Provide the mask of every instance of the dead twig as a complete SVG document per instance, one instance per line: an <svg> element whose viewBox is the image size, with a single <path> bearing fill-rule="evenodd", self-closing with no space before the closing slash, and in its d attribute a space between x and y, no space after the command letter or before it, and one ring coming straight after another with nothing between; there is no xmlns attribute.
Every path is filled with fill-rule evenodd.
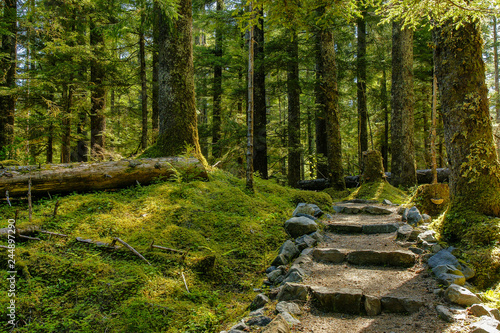
<svg viewBox="0 0 500 333"><path fill-rule="evenodd" d="M163 250L168 252L172 252L182 254L184 255L185 253L185 251L178 250L166 247L155 245L153 240L152 243L150 245L150 249L155 248Z"/></svg>
<svg viewBox="0 0 500 333"><path fill-rule="evenodd" d="M181 273L185 287L188 293L190 293L190 292L187 285L184 274L183 273L182 271Z"/></svg>
<svg viewBox="0 0 500 333"><path fill-rule="evenodd" d="M52 232L44 230L38 230L38 232L51 235L62 237L68 237L68 235Z"/></svg>
<svg viewBox="0 0 500 333"><path fill-rule="evenodd" d="M113 249L118 249L118 247L114 246L115 242L114 240L111 244L107 243L91 240L93 239L84 239L80 237L76 237L75 240L79 242L89 244L96 245L100 247L112 248Z"/></svg>
<svg viewBox="0 0 500 333"><path fill-rule="evenodd" d="M151 265L152 264L137 251L131 246L119 238L115 238L115 240L119 242L129 249L132 252L137 256L143 260L149 265Z"/></svg>
<svg viewBox="0 0 500 333"><path fill-rule="evenodd" d="M55 218L57 214L57 212L60 202L58 199L55 205L52 217Z"/></svg>
<svg viewBox="0 0 500 333"><path fill-rule="evenodd" d="M36 237L25 236L25 235L20 234L16 236L23 239L34 240L41 241L41 239Z"/></svg>

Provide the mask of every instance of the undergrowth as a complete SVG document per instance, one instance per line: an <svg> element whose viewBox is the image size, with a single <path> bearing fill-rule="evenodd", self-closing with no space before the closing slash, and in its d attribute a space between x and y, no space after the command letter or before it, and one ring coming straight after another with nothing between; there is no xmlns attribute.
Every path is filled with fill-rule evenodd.
<svg viewBox="0 0 500 333"><path fill-rule="evenodd" d="M255 294L253 289L261 286L261 272L266 268L287 236L282 227L285 220L289 218L297 202L315 203L328 211L332 201L328 194L301 191L280 186L271 182L257 179L255 195L246 191L244 181L222 171L215 171L210 174L210 181L165 182L143 187L137 186L113 192L101 192L40 199L34 202L33 223L28 222L24 200L14 201L11 208L5 202L0 208L5 224L19 209L18 227L22 228L33 224L50 231L67 234L69 238L41 235L42 241L17 243L16 262L18 273L16 303L17 327L13 332L218 332L228 322L241 315ZM109 243L117 236L135 248L151 262L151 267L128 250L114 251L74 241L76 237ZM157 245L190 252L185 259L179 254L149 248L152 241ZM3 326L0 330L7 329L7 309L3 306L0 310ZM3 270L0 288L7 290L7 274ZM57 217L51 217L57 198L60 202ZM7 293L0 293L0 304L8 304ZM183 275L189 290L184 286Z"/></svg>

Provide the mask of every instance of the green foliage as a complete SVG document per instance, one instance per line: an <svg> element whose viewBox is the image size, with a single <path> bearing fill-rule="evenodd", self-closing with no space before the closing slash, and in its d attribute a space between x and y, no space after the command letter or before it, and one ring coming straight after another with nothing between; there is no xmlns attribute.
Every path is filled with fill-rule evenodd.
<svg viewBox="0 0 500 333"><path fill-rule="evenodd" d="M90 194L74 194L63 197L35 201L33 223L49 230L69 234L68 239L40 235L42 242L18 243L17 268L20 272L18 284L19 326L15 332L164 332L166 327L168 332L217 332L222 329L221 324L241 315L253 296L252 288L260 287L261 279L259 273L268 266L278 248L287 237L282 227L283 220L289 217L297 201L314 202L326 208L332 204L328 194L300 191L286 188L269 181L256 179L255 193L251 194L245 191L245 182L223 171L210 172L210 181L174 182L162 182L149 186L137 186L115 192L101 192ZM120 237L146 257L153 265L148 266L128 250L112 251L74 241L75 236L108 243L115 237ZM15 201L13 207L0 206L0 215L8 217L14 216L16 209L21 211L18 221L21 228L28 225L24 201ZM155 244L182 250L191 250L183 261L181 255L148 248L154 239ZM60 202L57 218L50 217L57 198ZM186 293L181 272L184 274L190 293ZM7 302L7 294L0 295L0 302ZM2 278L0 287L5 289L7 281ZM5 317L6 309L2 309L0 315Z"/></svg>

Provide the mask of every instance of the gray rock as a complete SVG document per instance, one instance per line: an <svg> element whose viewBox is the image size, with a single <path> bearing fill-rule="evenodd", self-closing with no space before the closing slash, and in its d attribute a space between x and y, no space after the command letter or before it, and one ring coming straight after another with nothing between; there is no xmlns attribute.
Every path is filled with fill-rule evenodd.
<svg viewBox="0 0 500 333"><path fill-rule="evenodd" d="M405 267L410 267L415 264L416 256L412 252L399 250L393 251L382 251L364 250L359 251L355 251L351 252L347 255L347 261L352 264L357 265L375 265L382 266Z"/></svg>
<svg viewBox="0 0 500 333"><path fill-rule="evenodd" d="M457 280L460 280L460 283L456 283L454 284L463 285L465 284L465 277L463 274L456 266L452 265L441 265L433 268L432 271L438 279L442 279L445 281L449 281L449 279L442 278L441 276L446 274L452 276L456 277ZM454 283L450 281L447 285Z"/></svg>
<svg viewBox="0 0 500 333"><path fill-rule="evenodd" d="M412 231L408 238L408 241L417 241L418 237L423 231L420 227L415 227Z"/></svg>
<svg viewBox="0 0 500 333"><path fill-rule="evenodd" d="M283 272L281 270L277 269L268 274L267 275L268 280L272 282L275 282L279 276L281 276Z"/></svg>
<svg viewBox="0 0 500 333"><path fill-rule="evenodd" d="M311 287L312 298L315 300L316 306L319 310L326 312L342 313L359 314L361 311L361 302L363 295L362 289L348 289L346 288L336 289L324 287Z"/></svg>
<svg viewBox="0 0 500 333"><path fill-rule="evenodd" d="M491 316L490 310L492 310L490 308L483 304L474 304L468 308L468 312L469 312L476 317L489 316Z"/></svg>
<svg viewBox="0 0 500 333"><path fill-rule="evenodd" d="M299 257L294 260L292 266L298 265L297 266L301 267L312 262L311 258L310 256L301 254Z"/></svg>
<svg viewBox="0 0 500 333"><path fill-rule="evenodd" d="M290 262L300 254L299 250L293 241L289 240L288 240L284 242L284 243L279 249L278 255L284 255L287 259L288 262Z"/></svg>
<svg viewBox="0 0 500 333"><path fill-rule="evenodd" d="M324 238L322 234L320 232L316 231L317 232L314 232L308 235L309 236L316 240L318 243L323 242Z"/></svg>
<svg viewBox="0 0 500 333"><path fill-rule="evenodd" d="M500 322L500 313L499 309L495 308L491 308L490 313L491 316L497 320L499 320Z"/></svg>
<svg viewBox="0 0 500 333"><path fill-rule="evenodd" d="M329 224L326 226L326 230L330 232L341 234L349 234L362 233L363 229L362 225L354 224L340 224L334 223L336 224Z"/></svg>
<svg viewBox="0 0 500 333"><path fill-rule="evenodd" d="M422 221L422 217L417 207L416 208L415 206L410 209L409 210L406 216L406 220L408 224L413 225L417 225Z"/></svg>
<svg viewBox="0 0 500 333"><path fill-rule="evenodd" d="M249 307L252 311L253 310L259 309L263 307L268 303L270 302L270 299L264 294L258 294L254 299Z"/></svg>
<svg viewBox="0 0 500 333"><path fill-rule="evenodd" d="M293 216L298 216L296 215L300 213L310 215L314 217L320 217L323 213L323 212L317 205L313 204L299 203L293 213Z"/></svg>
<svg viewBox="0 0 500 333"><path fill-rule="evenodd" d="M455 321L455 319L451 311L446 307L442 305L438 305L436 308L438 315L441 319L447 322L451 323Z"/></svg>
<svg viewBox="0 0 500 333"><path fill-rule="evenodd" d="M408 224L405 223L398 228L398 232L397 237L399 239L405 240L409 239L409 238L413 231L413 227Z"/></svg>
<svg viewBox="0 0 500 333"><path fill-rule="evenodd" d="M367 207L363 207L362 212L369 214L376 215L389 215L393 212L387 209L375 206L365 206Z"/></svg>
<svg viewBox="0 0 500 333"><path fill-rule="evenodd" d="M382 202L382 204L387 205L393 205L393 204L390 200L384 199Z"/></svg>
<svg viewBox="0 0 500 333"><path fill-rule="evenodd" d="M231 330L227 331L227 333L246 333L247 331L240 330L234 329L229 329Z"/></svg>
<svg viewBox="0 0 500 333"><path fill-rule="evenodd" d="M325 248L315 248L313 251L313 259L318 262L324 261L322 262L336 263L340 263L344 261L346 257L346 252L342 250L333 249Z"/></svg>
<svg viewBox="0 0 500 333"><path fill-rule="evenodd" d="M300 324L301 322L290 314L289 312L282 312L281 315L286 321L288 324L292 326Z"/></svg>
<svg viewBox="0 0 500 333"><path fill-rule="evenodd" d="M451 284L445 291L445 298L451 302L459 305L466 306L470 306L474 304L480 304L481 300L473 293L466 288L455 284Z"/></svg>
<svg viewBox="0 0 500 333"><path fill-rule="evenodd" d="M243 331L246 329L248 329L248 327L242 319L241 321L237 323L237 324L232 327L231 326L230 332L234 330L238 330Z"/></svg>
<svg viewBox="0 0 500 333"><path fill-rule="evenodd" d="M437 276L437 280L442 284L446 286L448 286L452 284L454 284L462 286L465 284L465 278L463 275L459 275L444 273Z"/></svg>
<svg viewBox="0 0 500 333"><path fill-rule="evenodd" d="M339 214L342 213L345 207L346 206L333 206L333 208L335 211L335 212Z"/></svg>
<svg viewBox="0 0 500 333"><path fill-rule="evenodd" d="M383 312L392 313L414 313L419 311L419 310L425 303L421 300L414 299L405 297L400 297L386 296L381 298L381 304Z"/></svg>
<svg viewBox="0 0 500 333"><path fill-rule="evenodd" d="M475 276L475 272L473 268L466 264L465 262L461 261L460 261L457 267L463 274L465 277L467 281Z"/></svg>
<svg viewBox="0 0 500 333"><path fill-rule="evenodd" d="M404 216L405 213L408 208L404 207L405 206L400 205L397 210L397 214L398 214L402 216Z"/></svg>
<svg viewBox="0 0 500 333"><path fill-rule="evenodd" d="M308 235L303 235L295 240L295 243L299 251L301 251L309 247L313 247L317 244L317 240Z"/></svg>
<svg viewBox="0 0 500 333"><path fill-rule="evenodd" d="M285 279L285 275L281 275L275 280L274 284L278 285L282 283Z"/></svg>
<svg viewBox="0 0 500 333"><path fill-rule="evenodd" d="M295 300L306 301L308 294L308 287L304 285L300 284L292 283L285 283L282 287L281 285L277 298L278 301L290 301Z"/></svg>
<svg viewBox="0 0 500 333"><path fill-rule="evenodd" d="M469 332L481 333L485 332L490 333L495 332L499 332L500 324L500 322L493 318L489 316L482 316L478 322L472 324L471 327L471 331Z"/></svg>
<svg viewBox="0 0 500 333"><path fill-rule="evenodd" d="M427 214L423 214L422 217L423 223L430 223L432 221L432 217L431 216Z"/></svg>
<svg viewBox="0 0 500 333"><path fill-rule="evenodd" d="M419 255L425 252L424 251L424 250L417 247L412 246L412 247L409 248L410 251L414 253Z"/></svg>
<svg viewBox="0 0 500 333"><path fill-rule="evenodd" d="M250 312L248 316L250 317L263 316L265 313L265 307L263 307L254 311Z"/></svg>
<svg viewBox="0 0 500 333"><path fill-rule="evenodd" d="M433 243L437 242L437 239L435 238L436 232L432 230L429 230L419 234L418 238L418 242L423 242L423 241L431 243Z"/></svg>
<svg viewBox="0 0 500 333"><path fill-rule="evenodd" d="M267 273L265 274L268 274L277 269L277 266L271 266L267 268L265 272Z"/></svg>
<svg viewBox="0 0 500 333"><path fill-rule="evenodd" d="M296 303L292 302L288 302L282 301L283 302L279 302L276 306L276 310L278 313L287 312L291 314L297 315L301 314L301 312L300 308Z"/></svg>
<svg viewBox="0 0 500 333"><path fill-rule="evenodd" d="M459 263L457 258L447 250L441 250L430 258L428 261L428 265L432 268L439 266L446 265L452 265L457 266Z"/></svg>
<svg viewBox="0 0 500 333"><path fill-rule="evenodd" d="M305 217L316 221L317 219L317 218L311 215L302 213L298 213L293 216L295 217Z"/></svg>
<svg viewBox="0 0 500 333"><path fill-rule="evenodd" d="M357 214L361 213L361 209L356 207L344 207L343 211L341 212L344 214Z"/></svg>
<svg viewBox="0 0 500 333"><path fill-rule="evenodd" d="M281 283L287 283L302 282L304 275L297 271L292 271L291 273L290 271Z"/></svg>
<svg viewBox="0 0 500 333"><path fill-rule="evenodd" d="M278 266L287 265L289 262L287 256L284 255L284 254L280 254L273 260L274 261L270 264L274 266Z"/></svg>
<svg viewBox="0 0 500 333"><path fill-rule="evenodd" d="M248 319L245 323L249 326L256 326L263 327L269 324L273 320L269 317L265 316L256 316L258 317L253 317Z"/></svg>
<svg viewBox="0 0 500 333"><path fill-rule="evenodd" d="M398 229L398 225L384 223L386 224L375 224L363 225L362 228L362 232L365 234L372 234L389 233L396 232Z"/></svg>
<svg viewBox="0 0 500 333"><path fill-rule="evenodd" d="M380 314L381 312L381 301L378 297L370 296L365 296L365 300L364 304L366 313L369 316L376 316Z"/></svg>
<svg viewBox="0 0 500 333"><path fill-rule="evenodd" d="M437 243L436 243L432 245L431 250L433 253L437 253L443 249L441 245Z"/></svg>
<svg viewBox="0 0 500 333"><path fill-rule="evenodd" d="M301 236L305 234L309 234L317 231L318 227L317 223L313 220L305 217L293 217L285 222L284 227L286 231L292 238L296 238Z"/></svg>
<svg viewBox="0 0 500 333"><path fill-rule="evenodd" d="M307 248L302 251L300 256L298 257L303 256L310 256L308 257L312 256L313 250L315 249L311 248Z"/></svg>
<svg viewBox="0 0 500 333"><path fill-rule="evenodd" d="M268 325L267 325L261 333L289 333L290 329L289 325L286 320L285 320L281 314L277 314L279 315Z"/></svg>

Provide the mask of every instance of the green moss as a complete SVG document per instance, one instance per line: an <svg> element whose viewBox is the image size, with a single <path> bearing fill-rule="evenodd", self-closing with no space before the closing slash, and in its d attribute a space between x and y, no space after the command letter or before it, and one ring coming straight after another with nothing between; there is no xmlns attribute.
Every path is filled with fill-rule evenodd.
<svg viewBox="0 0 500 333"><path fill-rule="evenodd" d="M18 161L14 160L2 160L1 162L0 160L0 165L5 166L3 167L12 166L19 166L21 165Z"/></svg>
<svg viewBox="0 0 500 333"><path fill-rule="evenodd" d="M323 191L323 192L328 193L334 202L345 200L349 197L352 192L350 189L347 189L340 191L333 188L328 188Z"/></svg>
<svg viewBox="0 0 500 333"><path fill-rule="evenodd" d="M449 191L448 184L426 184L418 187L411 199L411 202L418 208L421 213L429 214L431 216L437 216L444 212L448 207L450 201L449 198ZM442 203L432 201L437 199L442 199Z"/></svg>
<svg viewBox="0 0 500 333"><path fill-rule="evenodd" d="M394 187L384 180L385 181L363 183L360 187L356 188L346 199L362 199L382 201L386 199L396 204L400 204L404 203L407 199L407 194L401 190Z"/></svg>
<svg viewBox="0 0 500 333"><path fill-rule="evenodd" d="M261 272L268 266L278 248L287 237L282 227L283 221L289 218L297 202L315 203L324 208L331 207L331 198L325 193L300 191L280 186L270 181L255 179L255 193L246 192L244 180L222 171L215 171L209 174L210 181L174 182L161 182L148 186L135 186L120 191L70 195L51 199L45 198L34 202L33 223L48 230L68 234L68 239L40 234L41 242L20 243L17 248L19 277L18 305L27 311L19 311L19 322L23 323L16 332L70 331L75 332L163 332L167 326L169 332L217 332L223 329L221 323L230 322L242 315L254 295L253 288L260 287L262 282ZM74 241L75 236L108 243L115 237L121 238L145 256L153 265L149 266L128 250L111 251ZM20 200L13 202L14 207L0 206L0 215L13 218L17 209L21 212L18 221L20 228L28 226L26 203ZM156 245L191 251L184 260L180 255L149 248L153 239ZM60 203L56 219L51 216L57 199ZM7 304L7 294L2 294L0 302ZM1 278L0 287L6 289L6 280ZM191 292L186 292L181 272ZM0 315L6 317L5 308L0 311Z"/></svg>

